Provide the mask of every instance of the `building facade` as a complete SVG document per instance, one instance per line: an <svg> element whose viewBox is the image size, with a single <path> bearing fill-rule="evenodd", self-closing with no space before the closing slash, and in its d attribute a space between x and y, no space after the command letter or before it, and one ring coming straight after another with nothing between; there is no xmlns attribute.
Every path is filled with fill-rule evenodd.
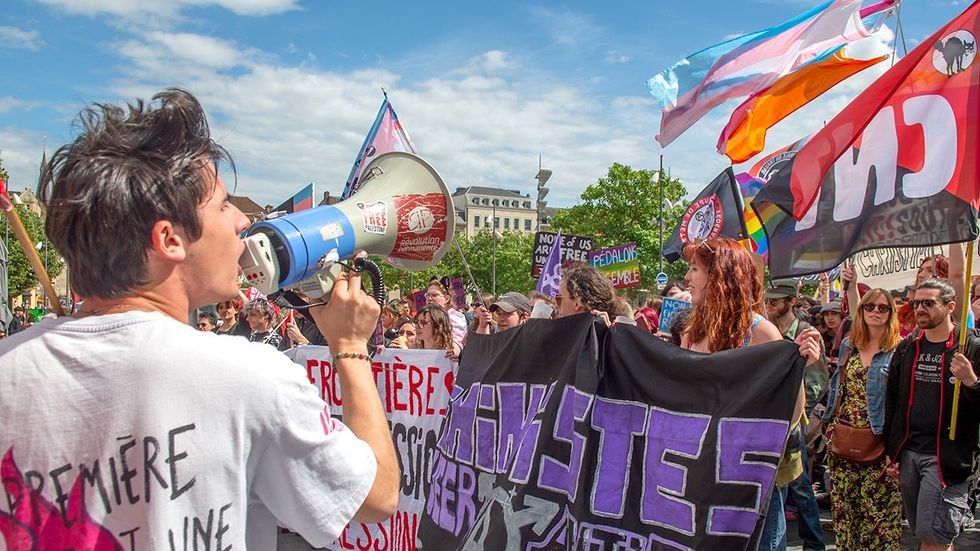
<svg viewBox="0 0 980 551"><path fill-rule="evenodd" d="M473 236L483 229L492 227L501 232L514 231L522 233L535 233L538 229L538 220L536 200L516 190L508 190L496 188L471 186L463 188L458 188L452 197L456 211L456 231L469 237Z"/></svg>

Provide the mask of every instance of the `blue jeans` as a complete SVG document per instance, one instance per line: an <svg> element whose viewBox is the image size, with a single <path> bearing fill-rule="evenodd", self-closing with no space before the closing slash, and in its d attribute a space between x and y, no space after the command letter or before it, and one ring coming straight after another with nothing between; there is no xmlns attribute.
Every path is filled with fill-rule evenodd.
<svg viewBox="0 0 980 551"><path fill-rule="evenodd" d="M787 487L782 487L776 486L771 497L768 511L765 518L763 529L759 542L758 551L787 551L786 523L784 513L785 508L784 505L787 491Z"/></svg>
<svg viewBox="0 0 980 551"><path fill-rule="evenodd" d="M813 492L809 472L809 460L806 448L805 438L801 438L801 455L803 462L803 474L788 485L787 491L786 505L795 505L799 519L798 524L798 533L803 542L804 551L822 551L826 550L820 519L820 511Z"/></svg>

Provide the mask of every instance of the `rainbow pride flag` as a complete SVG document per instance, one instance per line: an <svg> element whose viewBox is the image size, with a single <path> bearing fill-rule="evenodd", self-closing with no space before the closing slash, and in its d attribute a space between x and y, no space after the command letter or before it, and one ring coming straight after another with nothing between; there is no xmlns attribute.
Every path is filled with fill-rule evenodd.
<svg viewBox="0 0 980 551"><path fill-rule="evenodd" d="M743 240L743 244L749 250L768 259L768 246L765 232L761 221L750 205L752 200L766 182L745 172L735 175L735 179L742 197L746 228L748 232L748 239Z"/></svg>

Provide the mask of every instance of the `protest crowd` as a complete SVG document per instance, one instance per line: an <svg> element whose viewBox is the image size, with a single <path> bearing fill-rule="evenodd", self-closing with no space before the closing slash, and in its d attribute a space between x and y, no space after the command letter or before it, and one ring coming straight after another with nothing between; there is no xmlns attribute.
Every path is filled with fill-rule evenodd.
<svg viewBox="0 0 980 551"><path fill-rule="evenodd" d="M298 534L312 546L336 549L784 549L797 536L805 550L899 550L909 538L922 550L964 549L980 499L980 280L972 275L979 188L943 190L941 237L882 239L886 246L945 246L921 258L906 282L886 288L863 276L855 255L872 248L862 226L806 238L805 215L829 228L835 186L811 189L788 176L795 161L805 171L823 157L801 144L752 202L778 206L785 220L772 222L767 259L753 252L735 174L728 168L691 205L660 253L687 262L686 276L639 291L639 268L623 277L600 259L636 260L634 243L589 252L586 262L566 260L562 234L552 235L546 260L536 267L537 288L487 293L469 273L445 274L408 289L381 289L373 258L435 264L452 241L452 201L432 192L302 213L342 213L343 220L297 231L337 246L304 262L281 242L266 248L268 264L247 263L275 227L271 218L254 224L231 202L235 161L212 137L202 105L187 90L169 89L130 105L93 104L79 115L77 138L55 151L40 180L48 239L65 257L76 299L63 317L17 309L0 334L0 541L2 549L275 549L282 534ZM260 270L295 268L309 269L280 289ZM836 147L833 121L809 142ZM687 127L665 115L663 144ZM917 62L911 53L895 69Z"/></svg>

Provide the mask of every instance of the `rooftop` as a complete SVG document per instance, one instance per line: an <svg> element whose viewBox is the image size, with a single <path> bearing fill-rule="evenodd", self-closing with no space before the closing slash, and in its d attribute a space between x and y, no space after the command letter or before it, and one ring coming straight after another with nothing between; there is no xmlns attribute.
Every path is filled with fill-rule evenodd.
<svg viewBox="0 0 980 551"><path fill-rule="evenodd" d="M530 196L522 193L518 190L506 190L501 188L497 188L476 186L471 186L463 188L457 188L453 195L453 197L466 194L477 194L511 198L515 197L520 198L527 198Z"/></svg>

